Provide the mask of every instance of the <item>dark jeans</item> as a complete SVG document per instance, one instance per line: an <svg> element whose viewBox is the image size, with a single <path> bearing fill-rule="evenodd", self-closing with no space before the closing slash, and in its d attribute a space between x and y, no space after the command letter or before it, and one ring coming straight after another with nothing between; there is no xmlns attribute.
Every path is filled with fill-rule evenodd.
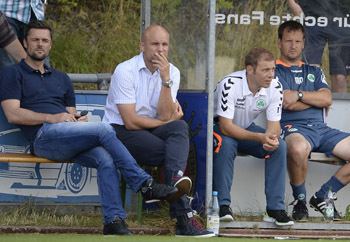
<svg viewBox="0 0 350 242"><path fill-rule="evenodd" d="M164 165L165 175L165 183L171 185L182 176L186 168L189 149L189 145L188 126L186 122L182 120L177 120L156 128L145 130L128 130L122 125L112 124L116 132L117 136L127 148L136 161L141 164L145 164L153 166L157 166ZM171 217L176 217L192 211L187 196L183 196L180 200L170 205L170 213Z"/></svg>

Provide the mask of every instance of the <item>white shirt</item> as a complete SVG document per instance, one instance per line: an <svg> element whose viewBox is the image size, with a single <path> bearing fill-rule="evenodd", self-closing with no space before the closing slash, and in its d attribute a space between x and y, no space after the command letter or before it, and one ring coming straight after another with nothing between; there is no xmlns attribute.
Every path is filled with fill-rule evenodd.
<svg viewBox="0 0 350 242"><path fill-rule="evenodd" d="M249 127L260 113L266 110L266 117L268 121L279 121L281 118L281 112L283 96L282 91L282 85L274 78L268 88L261 88L253 97L253 93L249 89L246 77L246 71L242 70L230 74L217 84L214 95L214 112L215 116L221 116L232 120L237 125L243 128Z"/></svg>
<svg viewBox="0 0 350 242"><path fill-rule="evenodd" d="M136 112L138 115L153 118L157 118L157 107L161 89L162 87L162 82L159 70L156 70L153 74L148 70L143 59L143 53L140 54L118 65L117 66L111 78L111 82L106 102L105 113L102 121L104 122L122 125L124 124L118 109L117 104L135 104ZM175 66L170 63L170 78L173 82L171 89L172 98L175 102L180 83L180 71Z"/></svg>

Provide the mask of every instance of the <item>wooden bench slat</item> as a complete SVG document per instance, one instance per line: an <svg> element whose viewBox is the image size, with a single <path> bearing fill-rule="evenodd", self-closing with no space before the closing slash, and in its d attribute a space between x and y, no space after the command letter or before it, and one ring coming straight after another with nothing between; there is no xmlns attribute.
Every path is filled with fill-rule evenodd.
<svg viewBox="0 0 350 242"><path fill-rule="evenodd" d="M0 153L0 162L13 162L32 163L63 163L61 162L55 161L40 157L35 156L31 154L27 154L9 153Z"/></svg>
<svg viewBox="0 0 350 242"><path fill-rule="evenodd" d="M334 165L343 165L347 163L347 161L345 161L337 157L333 156L327 156L323 153L316 152L312 152L309 159L310 161L322 163Z"/></svg>

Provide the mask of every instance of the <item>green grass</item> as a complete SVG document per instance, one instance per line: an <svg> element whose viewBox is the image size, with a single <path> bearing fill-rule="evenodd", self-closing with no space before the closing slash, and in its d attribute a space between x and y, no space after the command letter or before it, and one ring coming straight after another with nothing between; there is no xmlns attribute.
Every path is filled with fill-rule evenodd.
<svg viewBox="0 0 350 242"><path fill-rule="evenodd" d="M138 236L114 236L92 235L65 234L64 235L60 234L2 234L0 237L0 242L39 242L43 241L58 242L72 241L77 242L97 242L95 241L103 242L107 241L130 242L169 242L179 242L200 241L211 242L226 241L228 242L233 240L236 242L251 242L255 241L266 242L278 241L273 239L243 238L227 238L219 237L202 239L190 238L179 238L172 236L150 236L146 235ZM297 242L312 242L316 241L321 242L332 241L330 240L321 239L319 240L307 240L301 239Z"/></svg>

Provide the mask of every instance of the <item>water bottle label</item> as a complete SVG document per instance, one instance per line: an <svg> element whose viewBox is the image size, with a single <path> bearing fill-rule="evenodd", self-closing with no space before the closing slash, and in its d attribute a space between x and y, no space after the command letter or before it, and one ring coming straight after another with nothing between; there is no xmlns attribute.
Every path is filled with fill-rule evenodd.
<svg viewBox="0 0 350 242"><path fill-rule="evenodd" d="M208 215L207 220L207 230L214 233L214 234L218 235L219 233L219 227L220 225L219 216Z"/></svg>

